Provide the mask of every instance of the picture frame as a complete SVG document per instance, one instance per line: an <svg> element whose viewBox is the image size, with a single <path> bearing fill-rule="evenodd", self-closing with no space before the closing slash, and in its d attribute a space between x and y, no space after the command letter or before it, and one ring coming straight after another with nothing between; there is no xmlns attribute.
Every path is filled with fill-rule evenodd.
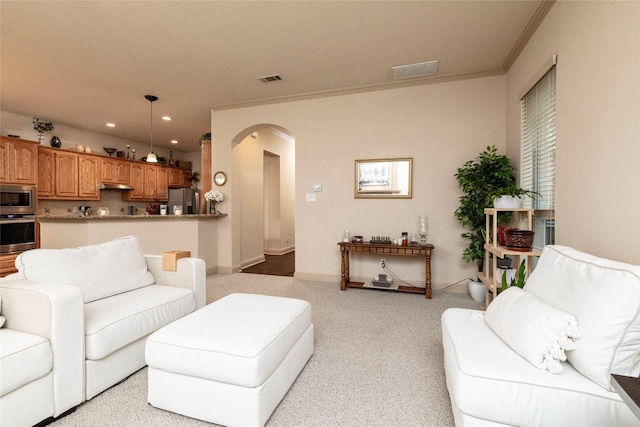
<svg viewBox="0 0 640 427"><path fill-rule="evenodd" d="M397 198L401 199L408 198L412 198L412 178L413 158L384 158L380 159L363 159L355 160L355 171L354 194L354 198Z"/></svg>

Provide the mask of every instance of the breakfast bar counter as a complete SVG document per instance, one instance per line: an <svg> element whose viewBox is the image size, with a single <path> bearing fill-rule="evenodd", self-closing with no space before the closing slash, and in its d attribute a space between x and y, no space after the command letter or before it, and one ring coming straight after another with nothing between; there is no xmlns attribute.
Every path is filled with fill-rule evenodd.
<svg viewBox="0 0 640 427"><path fill-rule="evenodd" d="M217 272L217 232L218 222L226 220L227 214L145 215L77 216L53 216L42 215L38 217L40 232L40 248L66 248L97 244L112 240L116 238L131 235L137 237L145 254L161 254L166 251L181 250L190 251L193 257L205 259L208 275Z"/></svg>
<svg viewBox="0 0 640 427"><path fill-rule="evenodd" d="M105 216L93 215L89 216L79 215L66 215L62 216L46 215L42 215L37 218L39 222L63 222L67 221L72 222L95 221L142 221L149 220L153 221L158 220L175 220L179 221L190 220L213 220L225 217L228 215L224 213L219 214L195 214L173 215L150 215L146 214L132 215L109 215Z"/></svg>

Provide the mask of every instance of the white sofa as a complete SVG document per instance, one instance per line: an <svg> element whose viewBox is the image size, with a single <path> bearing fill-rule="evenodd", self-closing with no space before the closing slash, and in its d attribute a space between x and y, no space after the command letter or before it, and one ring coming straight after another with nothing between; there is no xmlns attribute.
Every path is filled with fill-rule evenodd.
<svg viewBox="0 0 640 427"><path fill-rule="evenodd" d="M69 286L59 285L22 283L17 281L0 285L0 296L2 300L2 314L7 322L0 331L0 426L31 426L50 417L57 417L82 402L83 398L82 388L77 385L83 383L83 363L82 342L84 334L82 322L77 320L82 317L82 298L78 289Z"/></svg>
<svg viewBox="0 0 640 427"><path fill-rule="evenodd" d="M640 422L612 388L610 373L638 377L640 373L640 267L599 258L567 247L547 246L523 289L509 289L503 292L483 311L463 309L448 309L443 313L442 322L445 373L456 426L487 426L506 425L529 426L639 426Z"/></svg>
<svg viewBox="0 0 640 427"><path fill-rule="evenodd" d="M73 345L75 353L65 355L64 363L71 363L80 374L66 383L66 392L74 395L75 404L91 398L145 366L144 352L146 339L149 334L205 305L206 295L206 272L204 260L194 258L182 258L177 261L177 272L162 270L162 255L143 255L136 238L129 236L101 244L70 249L38 249L25 252L15 260L18 272L3 279L0 285L0 292L29 287L40 289L47 283L74 289L73 307L80 306L80 311L69 312L75 326L81 328L81 335ZM13 314L8 314L7 327L13 325Z"/></svg>

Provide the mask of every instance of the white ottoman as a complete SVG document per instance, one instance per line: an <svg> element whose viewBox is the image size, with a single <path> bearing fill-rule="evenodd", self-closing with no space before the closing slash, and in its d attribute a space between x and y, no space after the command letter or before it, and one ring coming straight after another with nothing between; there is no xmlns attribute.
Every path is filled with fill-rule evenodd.
<svg viewBox="0 0 640 427"><path fill-rule="evenodd" d="M155 407L214 423L230 426L263 426L269 418L313 353L314 347L310 304L304 300L251 294L231 294L158 330L147 338L145 358L148 365L148 402Z"/></svg>

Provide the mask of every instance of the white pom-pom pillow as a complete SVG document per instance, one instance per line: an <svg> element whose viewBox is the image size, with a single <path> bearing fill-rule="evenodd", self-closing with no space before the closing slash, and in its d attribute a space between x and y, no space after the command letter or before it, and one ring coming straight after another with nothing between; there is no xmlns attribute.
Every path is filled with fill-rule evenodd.
<svg viewBox="0 0 640 427"><path fill-rule="evenodd" d="M581 337L575 317L544 302L535 296L517 287L511 287L504 291L488 306L485 316L485 321L498 336L517 353L539 369L545 369L554 374L560 374L563 370L562 362L566 360L565 351L573 350L575 346L574 339Z"/></svg>

